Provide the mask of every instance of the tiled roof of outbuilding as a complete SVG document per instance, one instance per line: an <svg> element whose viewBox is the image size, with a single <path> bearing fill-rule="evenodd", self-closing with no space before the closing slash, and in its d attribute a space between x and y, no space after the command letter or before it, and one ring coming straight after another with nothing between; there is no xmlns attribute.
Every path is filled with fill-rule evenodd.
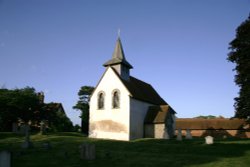
<svg viewBox="0 0 250 167"><path fill-rule="evenodd" d="M208 119L190 118L185 118L181 119L176 119L176 129L194 129L198 130L213 129L226 129L228 130L241 129L245 123L246 122L242 119Z"/></svg>

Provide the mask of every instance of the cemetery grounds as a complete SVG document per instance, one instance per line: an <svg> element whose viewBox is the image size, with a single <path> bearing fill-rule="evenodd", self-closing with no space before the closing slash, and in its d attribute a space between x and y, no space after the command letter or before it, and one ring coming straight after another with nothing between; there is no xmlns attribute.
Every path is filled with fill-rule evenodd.
<svg viewBox="0 0 250 167"><path fill-rule="evenodd" d="M26 149L20 147L25 140L25 136L12 133L4 133L0 132L0 151L7 150L12 153L12 167L53 167L57 166L62 167L80 167L84 166L113 167L117 166L122 167L134 166L153 167L159 166L180 167L193 167L197 166L206 167L223 167L227 166L238 167L246 167L250 166L250 139L215 139L213 145L206 145L204 138L200 138L189 140L178 141L174 139L169 140L159 139L150 139L148 138L135 140L130 142L122 141L95 139L90 139L79 133L68 132L62 133L53 133L45 135L37 134L31 134L30 139L34 147ZM85 160L80 158L79 146L84 143L94 144L96 149L96 156L95 160ZM45 147L48 142L51 147Z"/></svg>

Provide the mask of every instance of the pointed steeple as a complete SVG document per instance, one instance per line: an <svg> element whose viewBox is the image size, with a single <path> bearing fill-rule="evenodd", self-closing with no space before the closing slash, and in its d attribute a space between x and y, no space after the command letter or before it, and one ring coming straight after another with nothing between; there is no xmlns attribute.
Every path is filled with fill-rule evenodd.
<svg viewBox="0 0 250 167"><path fill-rule="evenodd" d="M121 64L125 66L129 69L133 68L131 64L128 62L127 61L125 57L125 56L122 46L121 42L120 37L118 37L115 48L113 54L112 59L111 59L104 64L103 65L104 67L111 66L119 64Z"/></svg>

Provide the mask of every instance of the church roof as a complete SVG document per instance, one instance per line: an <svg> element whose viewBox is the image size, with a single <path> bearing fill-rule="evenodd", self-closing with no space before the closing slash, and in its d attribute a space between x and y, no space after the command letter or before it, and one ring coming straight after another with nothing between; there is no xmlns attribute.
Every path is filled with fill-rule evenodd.
<svg viewBox="0 0 250 167"><path fill-rule="evenodd" d="M125 80L121 79L124 84L131 94L133 98L150 103L156 105L163 105L167 104L160 96L151 85L138 79L131 76L129 80Z"/></svg>
<svg viewBox="0 0 250 167"><path fill-rule="evenodd" d="M162 105L158 106L150 106L146 115L144 122L149 124L156 123L165 123L168 113L170 113L174 114L176 112L168 105Z"/></svg>
<svg viewBox="0 0 250 167"><path fill-rule="evenodd" d="M122 46L120 38L118 38L116 44L115 49L113 53L112 59L111 59L102 65L105 67L114 65L118 64L122 64L128 67L129 68L133 68L131 64L126 60L124 52Z"/></svg>

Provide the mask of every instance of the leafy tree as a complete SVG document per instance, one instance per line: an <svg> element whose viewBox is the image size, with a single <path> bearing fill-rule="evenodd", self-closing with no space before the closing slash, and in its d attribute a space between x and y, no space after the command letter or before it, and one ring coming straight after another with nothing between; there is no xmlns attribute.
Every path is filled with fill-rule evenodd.
<svg viewBox="0 0 250 167"><path fill-rule="evenodd" d="M235 117L242 118L246 118L250 116L250 16L237 28L236 32L236 36L235 39L230 42L230 46L229 49L231 50L229 54L227 59L232 62L236 64L235 70L236 72L235 78L235 82L240 88L239 95L240 96L235 98L235 103L234 105L236 110Z"/></svg>
<svg viewBox="0 0 250 167"><path fill-rule="evenodd" d="M0 89L0 131L11 131L12 123L17 122L20 118L24 123L28 123L28 121L31 121L34 129L38 130L38 126L41 121L45 121L48 123L49 127L52 131L73 131L73 125L69 118L66 115L61 103L49 103L47 104L43 102L43 98L40 93L36 93L34 88L26 87L27 88L10 90L4 88Z"/></svg>
<svg viewBox="0 0 250 167"><path fill-rule="evenodd" d="M18 119L22 119L26 124L29 120L35 119L37 111L39 111L41 106L40 103L39 98L36 93L34 88L26 87L27 88L10 90L6 89L0 89L0 130L3 131L9 131L13 122L17 122Z"/></svg>
<svg viewBox="0 0 250 167"><path fill-rule="evenodd" d="M89 104L90 96L92 93L94 89L94 87L90 86L82 86L79 91L78 93L79 99L76 105L72 107L74 108L72 109L80 110L81 112L80 119L81 117L81 124L82 132L88 134L89 124Z"/></svg>

